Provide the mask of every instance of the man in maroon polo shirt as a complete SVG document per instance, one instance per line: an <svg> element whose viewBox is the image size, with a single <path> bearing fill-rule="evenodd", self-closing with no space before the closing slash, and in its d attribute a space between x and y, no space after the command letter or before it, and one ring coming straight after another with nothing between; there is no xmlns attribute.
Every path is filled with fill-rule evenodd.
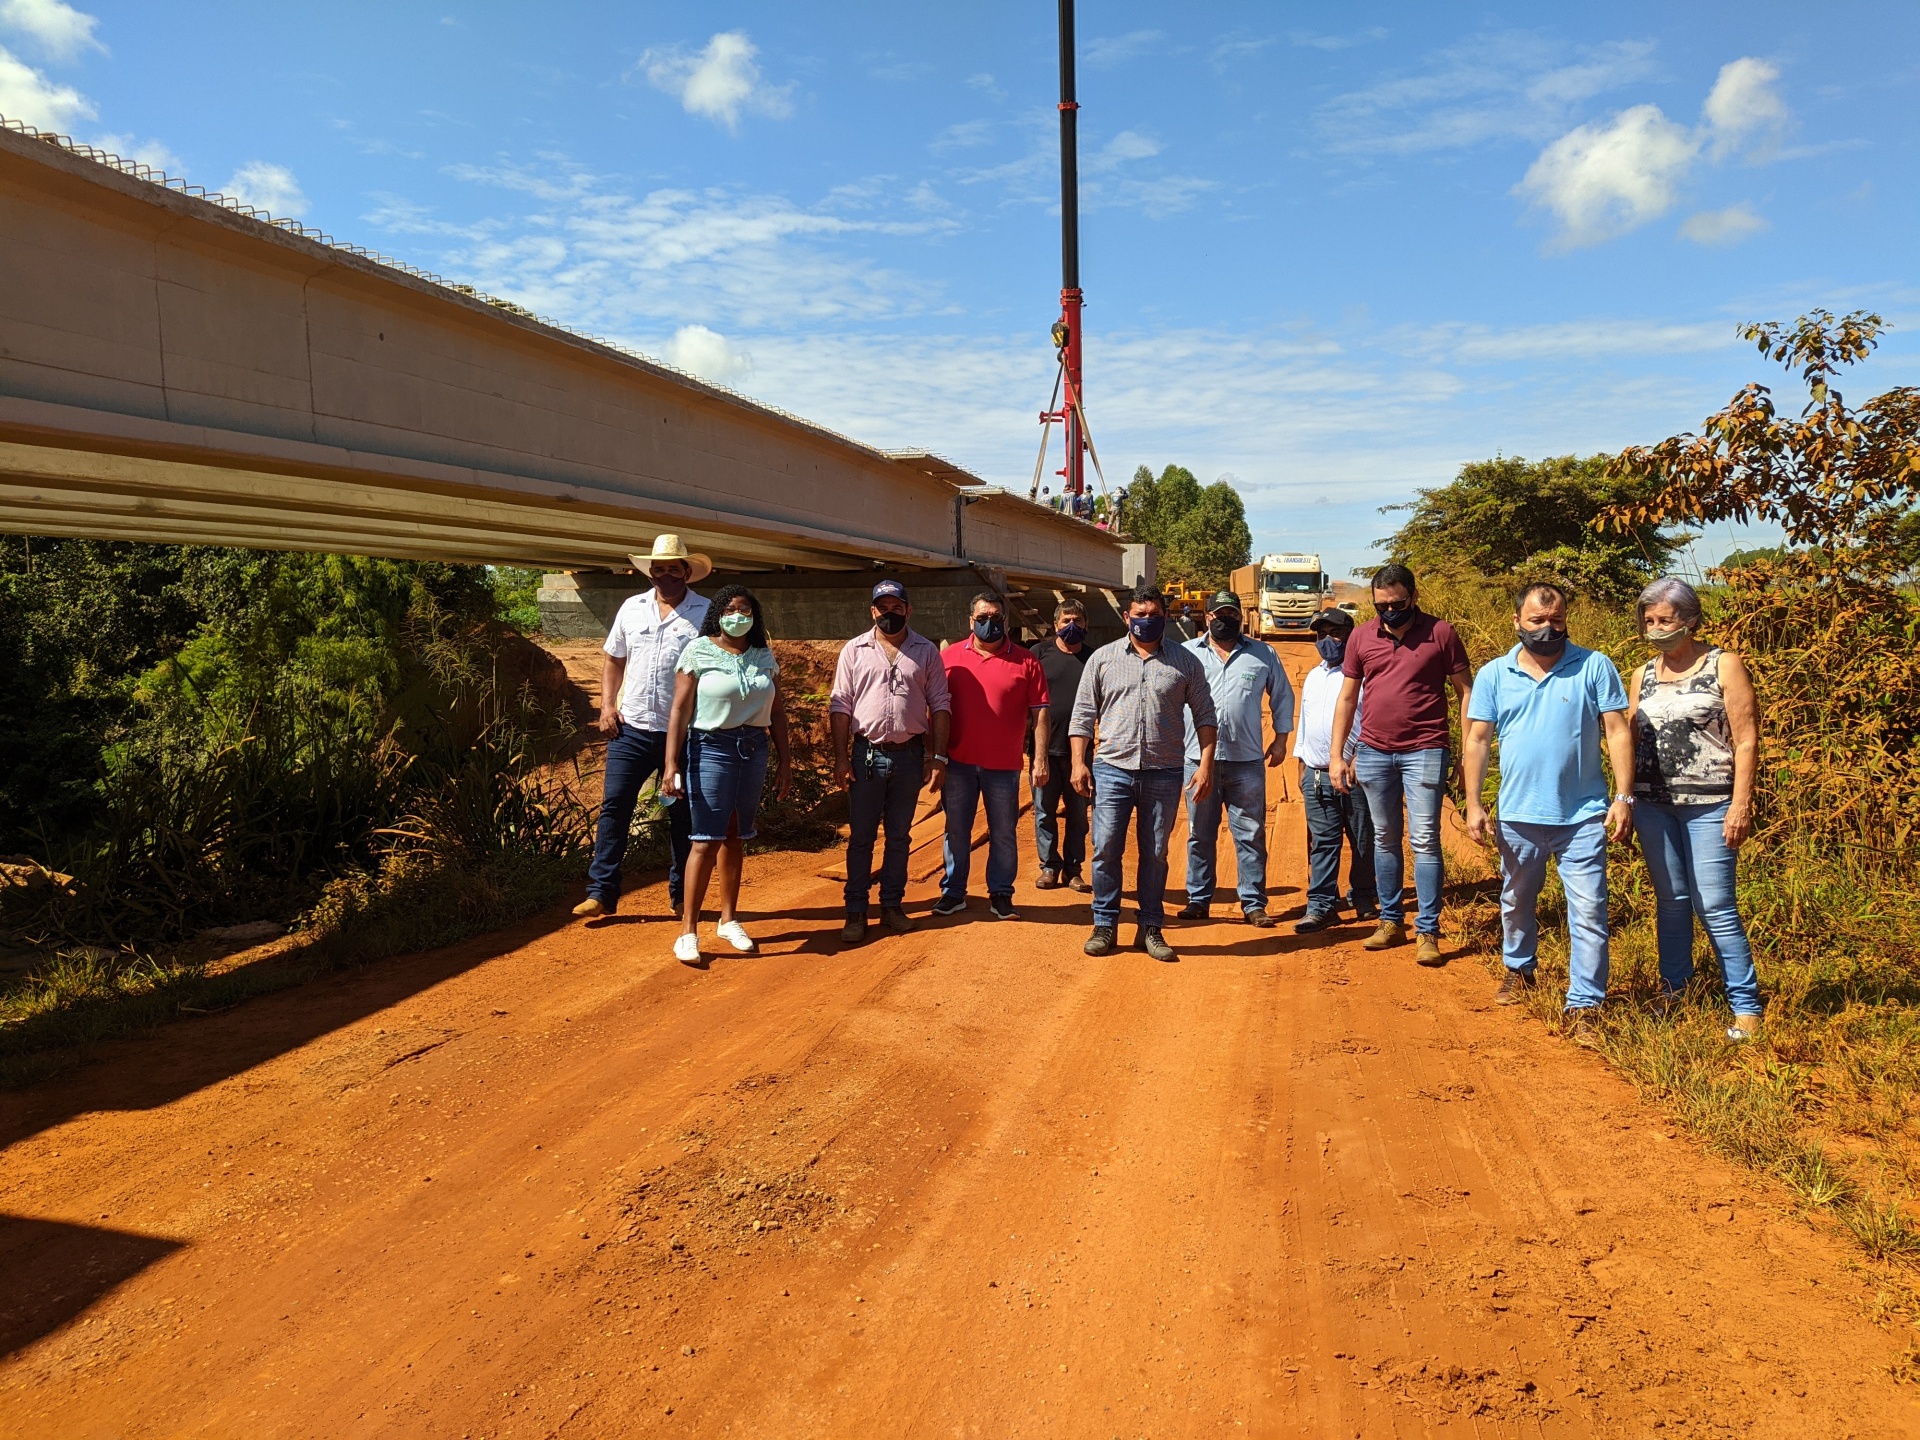
<svg viewBox="0 0 1920 1440"><path fill-rule="evenodd" d="M986 879L990 915L998 919L1018 918L1012 904L1017 865L1019 787L1030 715L1034 726L1033 783L1037 792L1048 783L1050 726L1046 677L1035 655L1009 639L1001 598L984 592L971 603L969 637L942 652L952 709L948 765L943 792L946 817L945 872L941 895L932 908L937 916L965 911L974 819L981 799L985 799L989 840Z"/></svg>
<svg viewBox="0 0 1920 1440"><path fill-rule="evenodd" d="M1364 794L1374 828L1376 881L1380 902L1380 923L1364 947L1379 951L1405 942L1405 892L1402 853L1402 802L1405 806L1405 834L1414 852L1416 963L1433 967L1446 963L1437 945L1445 871L1438 822L1449 768L1449 685L1458 694L1463 717L1472 692L1467 651L1451 625L1419 610L1414 577L1406 567L1390 563L1374 574L1371 590L1377 618L1357 628L1345 648L1343 685L1334 717L1329 776L1336 789L1347 793L1357 782ZM1358 746L1350 761L1344 755L1363 683L1366 699Z"/></svg>

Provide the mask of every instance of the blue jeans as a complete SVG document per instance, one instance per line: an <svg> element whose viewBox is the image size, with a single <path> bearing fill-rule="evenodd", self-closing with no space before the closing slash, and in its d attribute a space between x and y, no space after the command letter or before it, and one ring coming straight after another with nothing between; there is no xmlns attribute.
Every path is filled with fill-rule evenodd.
<svg viewBox="0 0 1920 1440"><path fill-rule="evenodd" d="M1049 756L1049 780L1045 786L1036 787L1033 798L1033 816L1038 864L1041 870L1053 872L1063 879L1081 878L1085 862L1090 803L1070 786L1071 758L1065 753ZM1061 829L1061 811L1064 815L1064 835Z"/></svg>
<svg viewBox="0 0 1920 1440"><path fill-rule="evenodd" d="M1570 942L1568 1010L1596 1006L1605 1000L1609 974L1609 941L1605 819L1598 817L1571 826L1498 821L1495 838L1502 862L1503 959L1508 969L1525 970L1536 964L1538 940L1537 903L1550 857L1556 859L1566 899Z"/></svg>
<svg viewBox="0 0 1920 1440"><path fill-rule="evenodd" d="M1095 927L1117 928L1120 921L1124 860L1130 822L1135 830L1137 846L1136 888L1140 923L1143 928L1165 927L1164 896L1169 869L1168 849L1179 806L1183 776L1181 769L1123 770L1096 760L1092 766L1095 791L1092 807L1092 859L1093 919Z"/></svg>
<svg viewBox="0 0 1920 1440"><path fill-rule="evenodd" d="M1342 793L1334 788L1328 771L1302 765L1301 788L1306 817L1310 869L1306 905L1307 914L1331 913L1347 903L1357 910L1377 908L1374 838L1370 811L1363 793ZM1343 838L1349 851L1349 893L1343 897L1339 884Z"/></svg>
<svg viewBox="0 0 1920 1440"><path fill-rule="evenodd" d="M686 772L687 799L692 813L691 838L703 841L725 840L732 830L742 841L756 837L757 810L763 792L769 756L769 729L745 725L731 729L689 732Z"/></svg>
<svg viewBox="0 0 1920 1440"><path fill-rule="evenodd" d="M588 894L610 908L616 907L622 888L621 873L638 795L647 779L663 770L667 738L664 732L642 730L623 724L606 745L603 803L598 820L594 853L589 869ZM690 849L691 821L688 803L683 800L666 805L670 841L669 898L675 913L682 906L682 876Z"/></svg>
<svg viewBox="0 0 1920 1440"><path fill-rule="evenodd" d="M1738 910L1736 884L1737 854L1725 845L1722 827L1730 802L1707 805L1669 805L1640 800L1635 807L1635 826L1656 896L1656 926L1661 977L1669 990L1684 988L1693 975L1693 916L1698 914L1720 963L1728 1000L1736 1015L1761 1015L1762 1006L1751 948Z"/></svg>
<svg viewBox="0 0 1920 1440"><path fill-rule="evenodd" d="M904 902L912 827L919 792L924 782L924 752L920 747L891 751L872 747L857 737L852 744L852 780L849 797L850 825L846 867L845 906L849 917L868 914L875 841L884 824L885 845L880 875L880 903L883 908L899 907Z"/></svg>
<svg viewBox="0 0 1920 1440"><path fill-rule="evenodd" d="M1188 800L1189 839L1186 883L1189 902L1206 905L1214 899L1217 843L1223 808L1236 853L1237 894L1243 912L1265 909L1267 856L1266 829L1266 767L1263 760L1214 763L1213 788L1204 800ZM1190 759L1184 773L1184 781L1190 785L1198 764Z"/></svg>
<svg viewBox="0 0 1920 1440"><path fill-rule="evenodd" d="M1355 778L1365 795L1375 835L1375 872L1383 921L1403 922L1406 910L1402 842L1403 832L1414 851L1414 875L1418 906L1415 928L1418 933L1438 936L1445 874L1438 824L1449 755L1445 747L1403 752L1383 752L1361 743L1354 757ZM1405 831L1402 826L1402 799L1405 803Z"/></svg>
<svg viewBox="0 0 1920 1440"><path fill-rule="evenodd" d="M965 899L969 878L974 817L980 801L985 800L989 842L985 881L989 898L1012 897L1017 869L1017 827L1021 771L995 770L959 762L948 763L943 792L946 826L944 846L945 870L942 890L943 898Z"/></svg>

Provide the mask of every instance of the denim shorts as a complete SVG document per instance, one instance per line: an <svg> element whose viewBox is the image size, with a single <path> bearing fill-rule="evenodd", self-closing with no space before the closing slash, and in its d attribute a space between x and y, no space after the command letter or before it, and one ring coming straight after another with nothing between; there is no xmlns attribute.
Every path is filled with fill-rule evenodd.
<svg viewBox="0 0 1920 1440"><path fill-rule="evenodd" d="M764 787L768 762L769 732L765 727L743 726L722 730L689 730L687 763L684 770L691 818L691 839L698 841L726 840L737 817L737 837L745 841L756 835L757 812Z"/></svg>

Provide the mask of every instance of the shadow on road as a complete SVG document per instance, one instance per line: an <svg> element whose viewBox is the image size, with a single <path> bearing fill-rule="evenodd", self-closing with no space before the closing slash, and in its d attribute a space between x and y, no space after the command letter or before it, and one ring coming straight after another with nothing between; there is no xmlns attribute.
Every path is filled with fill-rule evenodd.
<svg viewBox="0 0 1920 1440"><path fill-rule="evenodd" d="M0 1301L0 1357L13 1354L70 1321L117 1286L183 1245L160 1237L41 1219L0 1214L0 1273L7 1277Z"/></svg>

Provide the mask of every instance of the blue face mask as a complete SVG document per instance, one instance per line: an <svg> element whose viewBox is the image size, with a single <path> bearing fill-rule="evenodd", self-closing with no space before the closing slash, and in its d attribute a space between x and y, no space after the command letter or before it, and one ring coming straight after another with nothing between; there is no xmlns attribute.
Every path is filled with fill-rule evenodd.
<svg viewBox="0 0 1920 1440"><path fill-rule="evenodd" d="M1004 619L998 614L981 615L974 621L972 627L974 635L986 644L995 644L1006 637L1006 628Z"/></svg>
<svg viewBox="0 0 1920 1440"><path fill-rule="evenodd" d="M1128 629L1133 638L1143 643L1149 644L1160 640L1165 632L1166 620L1163 615L1150 614L1143 616L1130 616L1128 620Z"/></svg>
<svg viewBox="0 0 1920 1440"><path fill-rule="evenodd" d="M1343 661L1346 642L1343 638L1332 636L1321 636L1316 641L1316 649L1324 661L1331 665L1338 665Z"/></svg>
<svg viewBox="0 0 1920 1440"><path fill-rule="evenodd" d="M1077 647L1084 642L1087 632L1084 626L1076 622L1069 622L1059 626L1056 633L1060 641L1071 647Z"/></svg>

